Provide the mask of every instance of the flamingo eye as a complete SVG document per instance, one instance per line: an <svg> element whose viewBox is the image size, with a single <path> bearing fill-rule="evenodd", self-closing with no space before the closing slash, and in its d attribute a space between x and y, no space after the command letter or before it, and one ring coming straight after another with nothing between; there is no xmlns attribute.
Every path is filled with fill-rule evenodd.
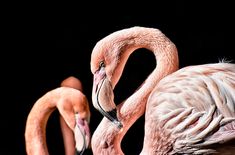
<svg viewBox="0 0 235 155"><path fill-rule="evenodd" d="M99 64L99 69L103 67L105 67L105 65L104 61L101 61Z"/></svg>
<svg viewBox="0 0 235 155"><path fill-rule="evenodd" d="M105 65L104 61L100 61L99 66L99 67L95 72L95 74L100 71L102 67L105 67Z"/></svg>

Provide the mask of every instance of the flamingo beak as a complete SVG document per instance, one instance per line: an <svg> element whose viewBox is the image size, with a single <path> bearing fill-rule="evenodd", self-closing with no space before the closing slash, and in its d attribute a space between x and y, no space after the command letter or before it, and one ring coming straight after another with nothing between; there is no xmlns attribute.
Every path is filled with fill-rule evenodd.
<svg viewBox="0 0 235 155"><path fill-rule="evenodd" d="M94 75L93 87L92 96L92 102L95 108L99 111L100 111L103 116L104 116L120 128L124 127L123 126L121 122L119 120L117 116L117 111L116 106L114 102L114 96L113 89L111 83L108 79L106 75L104 67L101 68L101 69L97 71Z"/></svg>
<svg viewBox="0 0 235 155"><path fill-rule="evenodd" d="M91 136L89 126L89 117L86 121L86 119L82 119L79 115L80 114L76 114L75 116L76 120L76 124L74 132L75 136L76 148L76 153L77 155L81 155L85 153L84 152L90 147L90 142Z"/></svg>

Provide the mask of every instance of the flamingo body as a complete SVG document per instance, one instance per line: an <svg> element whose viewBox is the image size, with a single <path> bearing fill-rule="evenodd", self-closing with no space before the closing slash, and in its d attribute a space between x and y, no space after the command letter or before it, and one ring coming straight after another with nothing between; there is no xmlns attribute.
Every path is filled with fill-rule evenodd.
<svg viewBox="0 0 235 155"><path fill-rule="evenodd" d="M212 145L226 143L235 139L235 129L234 125L235 117L235 65L230 63L219 63L185 67L179 70L178 53L176 46L159 30L154 28L138 27L132 27L115 32L100 40L95 46L92 52L91 59L91 70L94 76L92 100L93 106L105 116L94 133L91 141L93 153L99 155L113 154L118 155L123 155L121 147L121 142L125 134L134 122L145 113L145 134L143 148L140 154L143 155L194 154L200 154L213 153L217 150L211 148ZM156 67L137 90L129 97L120 104L115 104L113 90L118 82L129 56L138 48L145 48L154 53L157 62ZM116 113L109 115L114 109Z"/></svg>
<svg viewBox="0 0 235 155"><path fill-rule="evenodd" d="M149 97L146 108L145 121L145 139L142 154L166 153L164 154L183 153L196 154L214 152L215 150L210 149L213 145L211 144L220 144L235 139L235 65L227 63L218 63L216 64L209 64L185 67L171 74L160 81Z"/></svg>

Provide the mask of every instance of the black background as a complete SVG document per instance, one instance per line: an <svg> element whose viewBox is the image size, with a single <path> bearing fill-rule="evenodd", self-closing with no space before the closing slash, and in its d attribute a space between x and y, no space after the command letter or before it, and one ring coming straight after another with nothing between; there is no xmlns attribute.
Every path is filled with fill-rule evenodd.
<svg viewBox="0 0 235 155"><path fill-rule="evenodd" d="M204 3L205 2L169 1L162 2L158 1L150 3L146 1L129 3L117 1L101 4L97 4L87 1L87 3L63 3L56 2L52 4L46 3L23 3L6 4L3 12L2 23L1 77L2 79L1 126L2 142L0 154L25 154L24 133L26 120L27 116L35 101L48 91L58 87L61 81L67 77L72 75L78 78L83 82L84 92L89 101L92 114L90 128L93 133L102 118L101 114L94 109L91 103L92 75L90 71L90 57L92 49L98 40L117 30L134 26L142 26L158 28L176 44L179 52L180 64L180 69L184 66L218 62L219 59L227 58L229 60L234 60L234 47L233 28L232 23L234 19L234 12L230 4L218 2ZM133 53L127 63L122 77L115 90L115 102L119 103L126 98L131 95L152 70L155 65L155 60L151 53L139 48L138 52ZM142 146L144 129L144 119L142 116L131 128L123 140L122 145L123 151L127 154L138 154L141 150ZM63 154L63 144L59 127L58 114L56 110L50 117L47 128L47 141L50 154Z"/></svg>

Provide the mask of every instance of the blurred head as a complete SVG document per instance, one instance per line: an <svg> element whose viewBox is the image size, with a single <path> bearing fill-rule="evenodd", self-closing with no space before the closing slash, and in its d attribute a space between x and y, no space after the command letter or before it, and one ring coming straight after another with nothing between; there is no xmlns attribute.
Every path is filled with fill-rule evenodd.
<svg viewBox="0 0 235 155"><path fill-rule="evenodd" d="M78 79L72 76L71 76L67 78L61 82L61 87L68 87L80 90L81 92L83 90L81 81Z"/></svg>

